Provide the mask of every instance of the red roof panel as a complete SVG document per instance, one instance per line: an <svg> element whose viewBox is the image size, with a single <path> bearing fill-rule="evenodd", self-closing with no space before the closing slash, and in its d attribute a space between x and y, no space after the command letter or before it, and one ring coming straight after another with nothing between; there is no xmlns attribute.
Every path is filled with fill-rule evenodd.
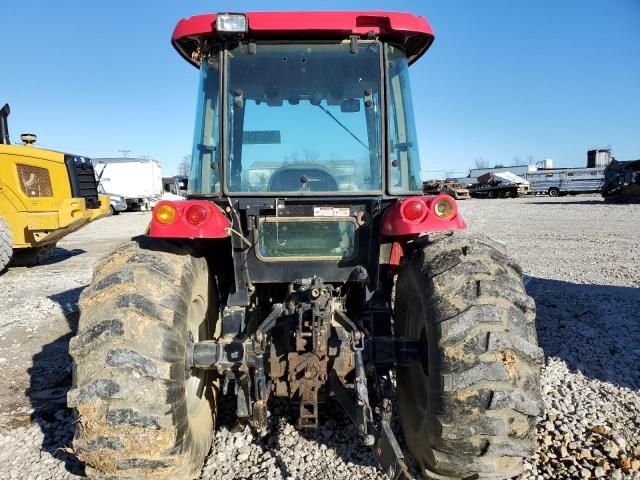
<svg viewBox="0 0 640 480"><path fill-rule="evenodd" d="M364 38L371 32L382 39L401 44L406 50L410 62L417 60L429 47L433 40L433 31L425 18L413 14L375 11L365 12L306 12L246 12L248 26L247 38L258 40L263 39L346 39L351 35L357 35ZM180 20L173 33L172 43L181 55L192 64L196 64L190 56L194 47L194 40L205 38L220 38L215 29L216 14L204 14Z"/></svg>

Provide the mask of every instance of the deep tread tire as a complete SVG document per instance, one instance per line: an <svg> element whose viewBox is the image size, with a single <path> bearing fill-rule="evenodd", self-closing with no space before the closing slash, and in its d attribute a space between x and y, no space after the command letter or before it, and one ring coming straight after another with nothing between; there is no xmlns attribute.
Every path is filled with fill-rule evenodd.
<svg viewBox="0 0 640 480"><path fill-rule="evenodd" d="M215 421L215 389L206 374L186 376L185 361L187 337L190 331L194 341L208 338L217 317L216 295L210 283L206 260L171 242L141 237L135 241L126 244L96 264L92 283L81 295L78 334L70 341L70 352L74 362L74 384L68 395L68 405L76 409L77 421L73 445L78 457L87 464L87 473L90 478L144 478L182 480L198 477L211 446Z"/></svg>
<svg viewBox="0 0 640 480"><path fill-rule="evenodd" d="M23 248L15 249L9 266L18 267L33 267L41 264L47 261L56 247L56 243L52 243L46 245L35 247Z"/></svg>
<svg viewBox="0 0 640 480"><path fill-rule="evenodd" d="M0 218L0 272L4 271L4 270L9 264L11 260L13 252L13 239L11 231L8 225L4 220L5 219Z"/></svg>
<svg viewBox="0 0 640 480"><path fill-rule="evenodd" d="M400 420L408 447L418 467L431 478L507 478L521 473L524 458L534 454L536 417L543 413L539 385L543 351L538 347L535 325L535 303L525 292L520 268L508 257L500 245L487 239L464 235L444 234L413 252L401 268L397 279L395 303L395 335L426 339L427 351L425 365L399 368L397 374Z"/></svg>

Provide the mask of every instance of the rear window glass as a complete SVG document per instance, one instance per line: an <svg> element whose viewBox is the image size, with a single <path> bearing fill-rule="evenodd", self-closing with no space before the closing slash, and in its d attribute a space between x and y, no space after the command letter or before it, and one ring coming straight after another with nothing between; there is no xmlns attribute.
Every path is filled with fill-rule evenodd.
<svg viewBox="0 0 640 480"><path fill-rule="evenodd" d="M259 223L259 256L265 258L273 258L278 259L302 257L337 259L354 257L355 251L355 222L347 220L312 220L308 218L300 219L266 218Z"/></svg>

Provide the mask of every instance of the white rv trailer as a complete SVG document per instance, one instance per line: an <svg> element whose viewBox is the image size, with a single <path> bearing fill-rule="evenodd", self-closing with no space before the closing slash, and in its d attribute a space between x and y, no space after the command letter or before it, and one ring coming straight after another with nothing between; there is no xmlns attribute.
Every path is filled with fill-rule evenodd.
<svg viewBox="0 0 640 480"><path fill-rule="evenodd" d="M530 192L536 194L546 193L552 196L565 195L571 193L595 193L600 191L603 185L604 179L604 167L599 167L595 168L572 168L560 169L562 168L540 170L533 172L528 172L525 177L531 184Z"/></svg>

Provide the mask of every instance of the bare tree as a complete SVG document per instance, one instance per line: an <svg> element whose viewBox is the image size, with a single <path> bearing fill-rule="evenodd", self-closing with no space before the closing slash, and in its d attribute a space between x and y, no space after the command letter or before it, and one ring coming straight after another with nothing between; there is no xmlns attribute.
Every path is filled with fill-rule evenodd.
<svg viewBox="0 0 640 480"><path fill-rule="evenodd" d="M474 160L475 169L476 168L478 169L489 168L489 162L481 157L479 157Z"/></svg>
<svg viewBox="0 0 640 480"><path fill-rule="evenodd" d="M191 154L187 155L184 155L178 166L178 175L183 176L189 176L191 162L192 156Z"/></svg>
<svg viewBox="0 0 640 480"><path fill-rule="evenodd" d="M303 155L306 162L314 162L318 160L319 156L317 152L308 148L304 148L303 151Z"/></svg>

